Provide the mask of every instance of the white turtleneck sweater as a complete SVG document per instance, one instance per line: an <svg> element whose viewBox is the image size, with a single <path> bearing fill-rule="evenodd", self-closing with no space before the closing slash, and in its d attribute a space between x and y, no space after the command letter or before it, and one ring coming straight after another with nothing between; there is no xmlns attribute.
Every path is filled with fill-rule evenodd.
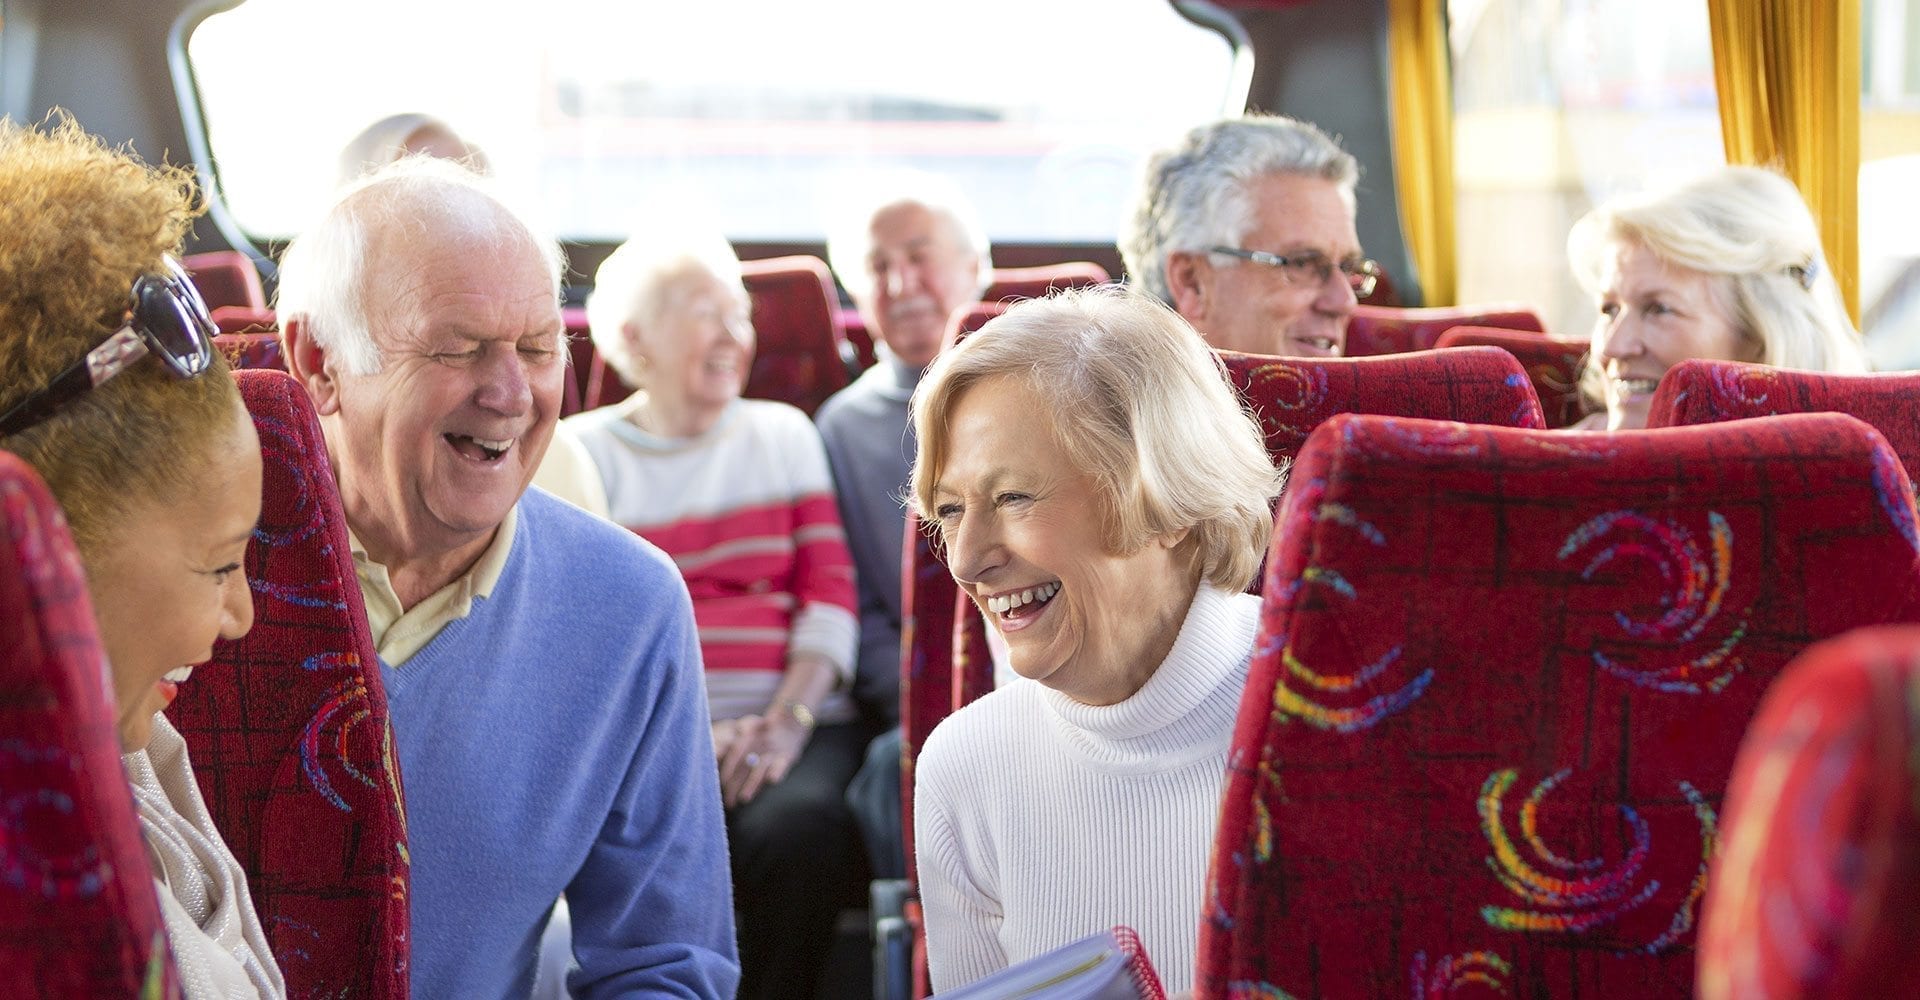
<svg viewBox="0 0 1920 1000"><path fill-rule="evenodd" d="M1223 790L1228 749L1258 623L1260 598L1201 586L1167 657L1135 695L1112 706L1086 706L1032 680L1018 679L954 713L931 732L918 758L915 808L916 852L933 988L949 990L1119 923L1136 929L1169 993L1192 988L1205 880Z"/></svg>

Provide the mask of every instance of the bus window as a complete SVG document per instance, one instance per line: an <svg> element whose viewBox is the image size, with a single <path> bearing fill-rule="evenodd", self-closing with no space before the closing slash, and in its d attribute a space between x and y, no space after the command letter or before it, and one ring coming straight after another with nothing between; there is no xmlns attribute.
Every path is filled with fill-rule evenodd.
<svg viewBox="0 0 1920 1000"><path fill-rule="evenodd" d="M1459 301L1523 300L1533 305L1556 336L1579 337L1590 332L1596 306L1573 278L1565 253L1567 232L1577 218L1605 197L1708 170L1723 162L1706 4L1671 0L1448 0L1454 79Z"/></svg>
<svg viewBox="0 0 1920 1000"><path fill-rule="evenodd" d="M1920 0L1863 0L1862 96L1859 195L1861 325L1874 366L1882 370L1920 368L1920 236L1912 221L1920 217Z"/></svg>
<svg viewBox="0 0 1920 1000"><path fill-rule="evenodd" d="M966 4L910 4L884 0L829 0L670 4L559 0L537 7L498 0L251 0L201 23L188 45L226 198L245 229L272 238L298 232L333 185L338 150L365 125L397 111L433 113L482 149L504 186L543 209L549 226L568 240L618 240L653 202L701 209L735 240L818 240L842 220L860 172L905 167L948 173L978 205L994 240L1112 242L1145 155L1189 127L1244 104L1246 75L1226 37L1185 19L1164 0L975 0Z"/></svg>

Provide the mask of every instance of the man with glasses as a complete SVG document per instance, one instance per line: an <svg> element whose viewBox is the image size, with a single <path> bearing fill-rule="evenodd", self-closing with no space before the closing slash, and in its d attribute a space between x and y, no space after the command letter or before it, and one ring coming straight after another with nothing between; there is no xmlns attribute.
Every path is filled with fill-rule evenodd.
<svg viewBox="0 0 1920 1000"><path fill-rule="evenodd" d="M387 167L341 192L322 220L289 248L281 267L278 306L288 367L314 400L339 485L356 567L387 689L409 820L412 993L425 997L527 997L534 986L536 944L560 894L571 909L575 997L662 996L732 997L738 980L725 834L696 634L687 590L670 559L638 537L529 485L556 426L567 357L559 305L560 253L460 165L417 157Z"/></svg>
<svg viewBox="0 0 1920 1000"><path fill-rule="evenodd" d="M1357 162L1330 137L1312 124L1278 116L1249 115L1196 127L1175 148L1157 153L1148 162L1143 187L1120 244L1130 279L1177 310L1215 348L1267 355L1338 356L1343 352L1347 320L1359 298L1372 292L1379 266L1363 257L1355 227Z"/></svg>

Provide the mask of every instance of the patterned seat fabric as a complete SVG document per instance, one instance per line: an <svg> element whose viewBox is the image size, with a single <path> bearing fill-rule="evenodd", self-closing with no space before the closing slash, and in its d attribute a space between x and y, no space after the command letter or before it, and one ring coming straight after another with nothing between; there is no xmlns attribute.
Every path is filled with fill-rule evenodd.
<svg viewBox="0 0 1920 1000"><path fill-rule="evenodd" d="M0 451L0 994L9 997L177 997L180 993L118 743L115 706L81 565L62 514L34 472L20 459Z"/></svg>
<svg viewBox="0 0 1920 1000"><path fill-rule="evenodd" d="M404 811L384 692L348 544L345 521L316 416L301 387L283 372L242 370L235 374L260 436L265 470L263 510L245 559L257 614L252 631L240 641L218 643L212 663L183 688L168 715L185 737L209 810L244 869L267 935L292 997L398 998L407 996L408 873Z"/></svg>
<svg viewBox="0 0 1920 1000"><path fill-rule="evenodd" d="M1201 935L1202 997L1407 997L1470 991L1519 997L1686 997L1692 990L1694 931L1737 742L1771 676L1812 641L1864 625L1909 620L1920 605L1919 542L1904 472L1873 429L1848 416L1820 414L1634 434L1539 432L1366 416L1336 416L1317 429L1296 463L1269 562L1262 622L1236 730Z"/></svg>
<svg viewBox="0 0 1920 1000"><path fill-rule="evenodd" d="M1476 326L1520 330L1543 331L1544 327L1539 317L1527 306L1515 304L1488 305L1429 308L1400 308L1358 305L1349 319L1344 353L1349 358L1432 349L1443 332L1457 326Z"/></svg>
<svg viewBox="0 0 1920 1000"><path fill-rule="evenodd" d="M1581 393L1581 376L1590 347L1587 342L1554 339L1539 333L1472 326L1451 328L1441 334L1436 343L1437 348L1488 346L1501 348L1514 355L1524 368L1540 402L1547 428L1558 429L1572 426L1586 415L1588 407Z"/></svg>
<svg viewBox="0 0 1920 1000"><path fill-rule="evenodd" d="M1512 356L1493 347L1442 351L1423 351L1383 357L1327 359L1281 358L1217 351L1233 384L1255 415L1275 462L1295 457L1315 428L1335 414L1354 413L1411 417L1533 429L1544 427L1540 406L1524 371Z"/></svg>
<svg viewBox="0 0 1920 1000"><path fill-rule="evenodd" d="M1785 413L1833 411L1850 414L1876 427L1899 455L1911 479L1920 480L1920 372L1842 375L1783 369L1762 365L1687 359L1664 375L1649 407L1649 427L1684 426Z"/></svg>
<svg viewBox="0 0 1920 1000"><path fill-rule="evenodd" d="M1859 631L1819 645L1802 655L1770 690L1742 746L1727 798L1723 844L1711 875L1702 915L1698 995L1704 998L1768 997L1789 1000L1920 997L1920 780L1920 627L1896 626Z"/></svg>

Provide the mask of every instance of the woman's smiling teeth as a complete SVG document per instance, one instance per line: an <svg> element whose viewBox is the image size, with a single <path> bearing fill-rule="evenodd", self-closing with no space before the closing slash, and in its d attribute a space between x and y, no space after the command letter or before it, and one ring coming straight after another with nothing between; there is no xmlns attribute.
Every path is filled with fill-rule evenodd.
<svg viewBox="0 0 1920 1000"><path fill-rule="evenodd" d="M1056 581L1012 593L987 598L988 610L993 613L1005 615L1014 610L1030 604L1037 606L1045 603L1058 593L1061 585Z"/></svg>

